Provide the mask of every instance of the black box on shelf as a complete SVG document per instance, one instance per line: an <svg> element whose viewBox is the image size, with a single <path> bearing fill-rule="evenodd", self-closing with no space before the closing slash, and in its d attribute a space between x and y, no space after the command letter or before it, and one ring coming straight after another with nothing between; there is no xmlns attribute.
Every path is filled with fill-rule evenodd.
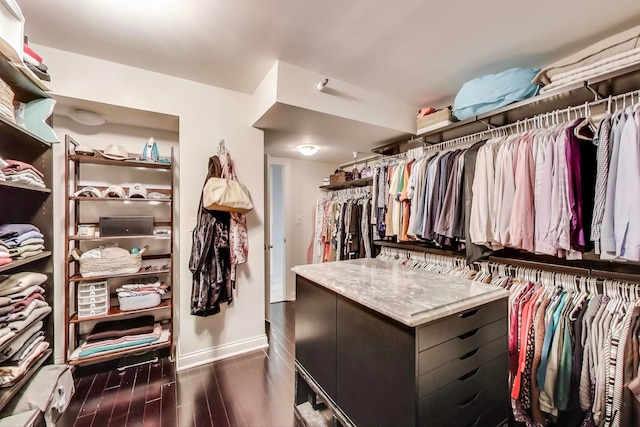
<svg viewBox="0 0 640 427"><path fill-rule="evenodd" d="M154 216L110 216L108 217L99 217L99 226L100 236L105 237L135 235L153 235L154 225Z"/></svg>

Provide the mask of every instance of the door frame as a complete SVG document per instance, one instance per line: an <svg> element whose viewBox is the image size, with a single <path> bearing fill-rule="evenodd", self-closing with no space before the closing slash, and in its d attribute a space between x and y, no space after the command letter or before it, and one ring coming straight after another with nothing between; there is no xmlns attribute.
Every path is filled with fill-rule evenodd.
<svg viewBox="0 0 640 427"><path fill-rule="evenodd" d="M280 165L284 167L284 192L283 196L284 204L284 268L283 275L284 299L288 301L293 300L295 292L291 279L292 275L290 271L291 267L291 253L290 249L292 216L291 218L291 159L273 157L267 154L265 156L265 272L265 308L269 313L270 301L270 294L271 282L270 284L271 242L270 230L271 224L271 196L270 192L271 186L271 165Z"/></svg>

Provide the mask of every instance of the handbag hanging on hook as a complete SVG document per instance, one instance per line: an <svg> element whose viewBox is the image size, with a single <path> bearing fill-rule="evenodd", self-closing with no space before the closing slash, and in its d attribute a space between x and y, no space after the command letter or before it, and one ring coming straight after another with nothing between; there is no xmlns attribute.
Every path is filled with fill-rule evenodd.
<svg viewBox="0 0 640 427"><path fill-rule="evenodd" d="M245 186L238 181L234 171L230 175L227 171L230 169L226 162L231 162L231 158L224 146L224 140L221 140L221 148L225 151L219 155L226 155L226 160L221 177L210 177L207 181L203 190L202 197L202 204L205 209L215 211L222 211L234 213L249 213L253 208L249 192ZM219 146L219 152L221 151Z"/></svg>

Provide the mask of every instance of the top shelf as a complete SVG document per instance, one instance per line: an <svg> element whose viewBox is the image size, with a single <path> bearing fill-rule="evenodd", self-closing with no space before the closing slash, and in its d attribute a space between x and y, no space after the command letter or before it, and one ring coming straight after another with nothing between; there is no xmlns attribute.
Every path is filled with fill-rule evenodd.
<svg viewBox="0 0 640 427"><path fill-rule="evenodd" d="M69 160L78 163L104 165L119 166L143 168L154 169L158 169L171 170L171 163L158 163L149 161L129 160L114 160L102 157L98 155L93 156L77 155L70 155Z"/></svg>
<svg viewBox="0 0 640 427"><path fill-rule="evenodd" d="M51 147L51 143L44 140L34 134L19 126L14 122L5 117L0 114L0 132L9 135L9 138L2 138L16 141L18 141L23 149L43 151Z"/></svg>
<svg viewBox="0 0 640 427"><path fill-rule="evenodd" d="M28 77L14 65L4 59L0 59L0 77L10 86L15 95L14 100L26 103L38 99L51 97L51 96L41 89L33 80Z"/></svg>
<svg viewBox="0 0 640 427"><path fill-rule="evenodd" d="M345 189L357 187L362 187L374 184L373 183L373 178L367 178L363 179L347 181L343 183L330 185L320 186L319 188L324 191L329 191Z"/></svg>
<svg viewBox="0 0 640 427"><path fill-rule="evenodd" d="M480 115L456 122L444 127L423 133L417 136L424 138L427 143L434 144L471 134L487 130L491 126L497 127L506 125L541 114L583 104L594 100L595 95L593 91L597 92L603 98L612 95L617 95L636 90L640 79L640 64L636 64L587 80L566 86L554 91L523 100ZM399 153L401 144L407 143L406 138L372 149L373 152L386 155Z"/></svg>

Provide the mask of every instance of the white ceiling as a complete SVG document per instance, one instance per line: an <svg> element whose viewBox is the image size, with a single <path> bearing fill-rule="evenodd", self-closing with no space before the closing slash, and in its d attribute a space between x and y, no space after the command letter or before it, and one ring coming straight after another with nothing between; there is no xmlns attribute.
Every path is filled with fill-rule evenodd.
<svg viewBox="0 0 640 427"><path fill-rule="evenodd" d="M353 151L359 152L358 158L371 156L372 141L382 141L396 139L404 134L403 133L353 120L278 103L273 106L254 126L265 130L265 151L273 156L287 158L310 159L321 162L340 163L353 159ZM296 146L311 144L319 148L318 153L311 158L304 156L297 151Z"/></svg>
<svg viewBox="0 0 640 427"><path fill-rule="evenodd" d="M146 111L91 101L72 98L56 95L55 98L57 102L55 108L56 115L69 117L72 110L87 110L101 115L109 124L116 125L140 127L165 131L176 133L179 131L179 118L176 116L154 112Z"/></svg>
<svg viewBox="0 0 640 427"><path fill-rule="evenodd" d="M441 107L449 103L462 84L472 78L513 67L542 67L599 39L638 24L640 20L640 0L539 0L535 1L487 0L482 1L442 0L328 0L324 2L309 0L18 0L26 20L25 33L36 43L156 71L251 94L277 59L412 105ZM305 121L275 119L282 127L266 132L270 150L285 150L315 129L314 120L304 113ZM353 122L339 133L321 128L314 143L342 147L344 153L358 148L357 125ZM387 138L388 130L378 129L369 141L368 148Z"/></svg>

